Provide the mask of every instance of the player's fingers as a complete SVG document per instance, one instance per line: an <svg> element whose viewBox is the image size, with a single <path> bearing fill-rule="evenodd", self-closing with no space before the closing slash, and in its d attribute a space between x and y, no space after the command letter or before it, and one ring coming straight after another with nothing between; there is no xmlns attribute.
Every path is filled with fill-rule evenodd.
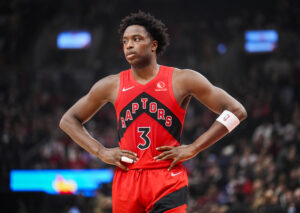
<svg viewBox="0 0 300 213"><path fill-rule="evenodd" d="M157 159L157 161L168 160L169 159L173 159L173 154L170 153L168 154L163 157L159 159Z"/></svg>
<svg viewBox="0 0 300 213"><path fill-rule="evenodd" d="M133 156L137 156L137 154L131 151L127 150L121 150L122 153L126 153L132 155Z"/></svg>
<svg viewBox="0 0 300 213"><path fill-rule="evenodd" d="M159 146L161 147L157 147L156 150L161 151L167 151L172 149L174 147L170 146Z"/></svg>
<svg viewBox="0 0 300 213"><path fill-rule="evenodd" d="M135 160L129 157L125 156L121 156L120 159L120 161L128 163L132 163L130 164L137 162Z"/></svg>
<svg viewBox="0 0 300 213"><path fill-rule="evenodd" d="M122 153L120 158L125 157L126 157L133 160L133 161L137 161L140 159L136 156L134 156L130 154L126 153Z"/></svg>
<svg viewBox="0 0 300 213"><path fill-rule="evenodd" d="M169 151L165 151L163 152L158 155L154 157L155 160L160 159L166 155L170 154L170 152Z"/></svg>
<svg viewBox="0 0 300 213"><path fill-rule="evenodd" d="M123 170L128 171L129 170L126 166L119 162L117 162L116 165L117 166Z"/></svg>
<svg viewBox="0 0 300 213"><path fill-rule="evenodd" d="M178 159L174 159L168 169L169 172L176 164L177 164L179 160Z"/></svg>

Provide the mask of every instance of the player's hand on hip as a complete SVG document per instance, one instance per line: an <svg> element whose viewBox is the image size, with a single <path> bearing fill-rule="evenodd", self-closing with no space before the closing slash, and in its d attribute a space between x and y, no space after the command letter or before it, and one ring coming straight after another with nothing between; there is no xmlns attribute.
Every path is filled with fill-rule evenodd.
<svg viewBox="0 0 300 213"><path fill-rule="evenodd" d="M129 163L133 163L137 161L138 160L137 155L137 154L131 151L127 150L119 149L121 148L118 147L114 148L105 148L101 153L100 159L106 163L108 164L115 165L119 167L124 170L128 171L129 170L121 161Z"/></svg>
<svg viewBox="0 0 300 213"><path fill-rule="evenodd" d="M190 159L195 156L195 153L193 147L189 145L183 145L175 147L169 146L165 146L157 147L156 150L161 151L163 152L161 153L155 157L153 158L158 161L167 160L173 160L171 164L168 169L169 170L170 170L178 163Z"/></svg>

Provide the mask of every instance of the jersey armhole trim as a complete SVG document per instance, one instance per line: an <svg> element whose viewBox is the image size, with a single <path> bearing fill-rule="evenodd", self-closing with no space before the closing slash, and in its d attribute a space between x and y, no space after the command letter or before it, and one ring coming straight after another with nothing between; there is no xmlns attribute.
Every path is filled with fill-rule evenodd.
<svg viewBox="0 0 300 213"><path fill-rule="evenodd" d="M186 110L182 108L181 108L176 99L174 95L173 88L173 73L175 69L174 67L169 71L168 82L169 86L170 96L173 102L178 109L181 113L185 113Z"/></svg>
<svg viewBox="0 0 300 213"><path fill-rule="evenodd" d="M123 71L121 72L120 73L119 88L118 93L114 106L116 111L117 117L117 118L119 117L118 114L119 113L118 110L118 105L120 101L121 95L121 91L123 87L123 76L125 71Z"/></svg>

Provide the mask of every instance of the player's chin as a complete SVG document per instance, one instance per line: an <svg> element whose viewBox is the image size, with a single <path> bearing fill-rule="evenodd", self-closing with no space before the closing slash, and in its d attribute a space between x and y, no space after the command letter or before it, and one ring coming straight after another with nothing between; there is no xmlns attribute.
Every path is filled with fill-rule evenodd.
<svg viewBox="0 0 300 213"><path fill-rule="evenodd" d="M135 66L139 64L139 60L133 59L126 59L129 64L133 66Z"/></svg>

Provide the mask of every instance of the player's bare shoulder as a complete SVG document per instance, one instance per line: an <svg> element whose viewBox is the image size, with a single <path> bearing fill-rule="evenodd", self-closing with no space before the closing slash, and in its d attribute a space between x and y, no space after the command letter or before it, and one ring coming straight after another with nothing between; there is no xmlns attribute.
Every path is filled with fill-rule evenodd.
<svg viewBox="0 0 300 213"><path fill-rule="evenodd" d="M108 102L114 103L117 97L119 88L120 80L120 74L114 74L105 77L96 82L91 89L89 93L89 95L99 100L105 100Z"/></svg>
<svg viewBox="0 0 300 213"><path fill-rule="evenodd" d="M175 87L179 87L183 90L186 90L186 92L190 92L190 87L194 86L192 85L198 82L196 81L200 79L199 78L203 77L201 74L193 70L189 69L183 69L175 68L173 74L173 83L177 86Z"/></svg>
<svg viewBox="0 0 300 213"><path fill-rule="evenodd" d="M173 79L175 79L181 81L192 79L196 77L202 76L199 72L189 69L183 69L175 68L174 70Z"/></svg>
<svg viewBox="0 0 300 213"><path fill-rule="evenodd" d="M189 69L180 69L176 68L174 69L173 78L173 83L176 84L176 87L179 87L181 91L185 91L183 92L190 95L194 95L196 90L199 92L204 92L208 89L209 89L211 85L209 81L203 75L196 71Z"/></svg>

